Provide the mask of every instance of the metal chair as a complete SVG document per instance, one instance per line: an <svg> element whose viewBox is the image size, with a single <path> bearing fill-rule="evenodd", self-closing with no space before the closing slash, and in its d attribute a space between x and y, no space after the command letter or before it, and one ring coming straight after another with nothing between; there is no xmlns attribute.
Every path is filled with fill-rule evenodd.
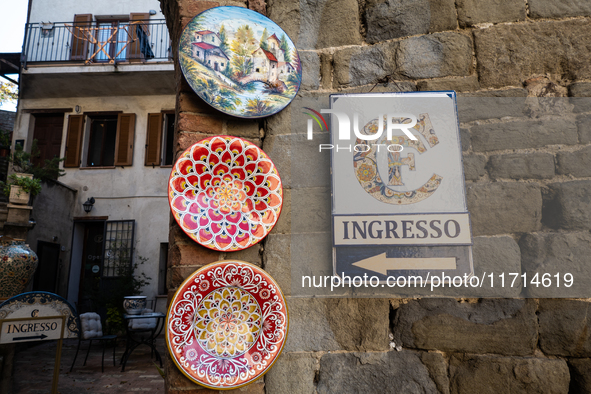
<svg viewBox="0 0 591 394"><path fill-rule="evenodd" d="M102 353L101 372L104 372L104 364L105 342L109 341L113 341L113 365L115 366L115 351L117 335L103 335L103 334L100 316L96 313L90 312L79 315L79 327L81 327L81 332L79 336L79 340L76 352L70 371L71 372L75 363L80 347L81 342L84 340L90 340L83 366L85 366L92 345L92 341L102 341Z"/></svg>

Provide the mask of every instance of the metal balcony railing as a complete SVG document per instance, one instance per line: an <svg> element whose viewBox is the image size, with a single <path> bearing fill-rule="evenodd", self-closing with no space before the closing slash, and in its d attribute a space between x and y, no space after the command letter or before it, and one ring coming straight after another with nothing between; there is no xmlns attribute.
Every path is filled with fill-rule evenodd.
<svg viewBox="0 0 591 394"><path fill-rule="evenodd" d="M92 21L79 23L30 23L26 25L26 31L22 59L25 69L28 63L41 62L74 62L87 64L112 64L126 62L168 61L172 60L171 42L165 20L149 20L151 21L103 22Z"/></svg>

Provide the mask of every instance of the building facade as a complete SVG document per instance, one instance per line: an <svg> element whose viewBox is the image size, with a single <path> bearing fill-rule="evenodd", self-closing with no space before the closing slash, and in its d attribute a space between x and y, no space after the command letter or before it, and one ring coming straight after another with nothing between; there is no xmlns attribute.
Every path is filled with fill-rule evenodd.
<svg viewBox="0 0 591 394"><path fill-rule="evenodd" d="M64 175L58 181L75 196L67 200L54 191L49 198L37 198L35 210L43 210L43 231L32 231L27 240L33 249L43 248L40 265L53 266L52 275L40 290L52 290L77 305L80 311L96 308L89 303L90 289L105 292L122 271L121 266L138 264L136 275L143 273L150 279L141 292L153 300L164 292L168 235L166 231L169 219L166 186L172 162L175 99L171 42L157 0L105 1L100 2L76 1L52 2L32 0L23 44L20 95L13 144L21 144L29 151L35 139L40 152L34 160L40 163L55 156L63 158ZM90 212L84 211L83 202L94 201ZM68 206L56 208L49 205L66 202ZM51 218L52 210L60 217Z"/></svg>

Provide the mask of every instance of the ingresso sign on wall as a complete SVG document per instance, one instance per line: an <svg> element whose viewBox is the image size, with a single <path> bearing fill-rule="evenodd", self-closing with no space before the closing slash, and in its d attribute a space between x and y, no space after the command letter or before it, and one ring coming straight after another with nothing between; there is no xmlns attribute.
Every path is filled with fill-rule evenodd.
<svg viewBox="0 0 591 394"><path fill-rule="evenodd" d="M443 272L447 275L469 275L473 272L470 221L466 203L459 128L455 92L418 92L402 93L331 95L331 109L321 111L331 115L331 144L325 144L319 149L331 151L332 185L333 267L335 276L372 274L383 280L388 276L421 276L426 280Z"/></svg>

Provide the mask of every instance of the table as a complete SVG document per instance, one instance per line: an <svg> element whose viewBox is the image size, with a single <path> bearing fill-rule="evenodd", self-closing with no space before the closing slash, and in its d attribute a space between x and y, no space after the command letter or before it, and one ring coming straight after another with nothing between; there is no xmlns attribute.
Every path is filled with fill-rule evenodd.
<svg viewBox="0 0 591 394"><path fill-rule="evenodd" d="M152 355L156 354L156 360L159 361L161 367L163 366L161 357L155 346L155 340L161 332L165 324L165 315L161 313L149 313L151 314L135 315L130 315L124 314L123 316L125 324L126 334L126 348L121 360L122 370L123 373L126 363L134 349L143 344L149 346L152 351ZM155 327L151 328L138 328L140 329L129 328L129 322L138 319L151 319L157 319Z"/></svg>

